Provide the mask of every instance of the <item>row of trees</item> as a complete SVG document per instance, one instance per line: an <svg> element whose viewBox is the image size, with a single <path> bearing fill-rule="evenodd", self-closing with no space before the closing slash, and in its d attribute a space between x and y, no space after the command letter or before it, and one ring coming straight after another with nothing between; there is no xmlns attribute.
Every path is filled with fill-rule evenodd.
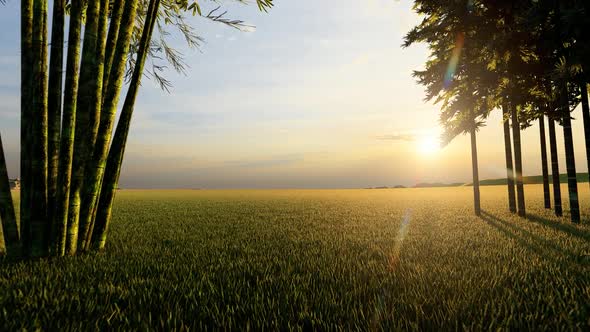
<svg viewBox="0 0 590 332"><path fill-rule="evenodd" d="M242 21L227 19L215 9L206 14L201 14L201 8L197 2L186 0L53 0L52 31L48 34L48 0L21 0L21 164L20 220L16 218L0 137L0 212L6 253L13 256L28 257L71 255L93 249L101 250L105 247L116 190L137 95L144 74L149 74L166 90L170 84L161 74L167 65L157 62L163 60L179 71L183 71L185 66L179 53L169 46L166 39L171 28L182 35L189 46L197 46L200 39L184 19L186 13L193 13L238 29L246 26ZM116 127L115 122L122 88L126 82L128 86ZM260 10L266 10L272 6L272 0L256 0ZM65 26L65 15L70 14L69 27ZM151 67L144 70L147 58L151 59ZM67 57L64 70L64 52Z"/></svg>
<svg viewBox="0 0 590 332"><path fill-rule="evenodd" d="M475 214L480 215L476 138L477 131L493 111L502 112L503 118L509 206L510 211L526 218L526 212L523 182L520 131L539 121L545 207L551 209L549 174L545 120L548 125L552 183L555 215L563 215L560 188L556 123L563 128L571 222L580 222L580 217L571 119L571 113L581 102L584 125L587 161L590 167L590 118L587 86L590 69L590 2L583 0L456 0L452 1L416 0L414 10L423 16L423 21L406 34L404 47L420 42L429 44L430 56L423 70L413 72L418 82L426 87L426 99L441 104L440 121L444 128L443 143L447 144L457 135L469 133L471 137L472 152Z"/></svg>

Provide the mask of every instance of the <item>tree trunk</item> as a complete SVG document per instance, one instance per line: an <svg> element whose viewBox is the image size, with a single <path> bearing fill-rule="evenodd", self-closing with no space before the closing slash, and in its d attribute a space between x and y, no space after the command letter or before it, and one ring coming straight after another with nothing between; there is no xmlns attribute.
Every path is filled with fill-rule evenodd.
<svg viewBox="0 0 590 332"><path fill-rule="evenodd" d="M481 215L480 200L480 190L478 168L477 146L476 137L476 133L475 128L472 128L470 132L471 142L472 166L473 183L474 199L474 207L475 215L479 216Z"/></svg>
<svg viewBox="0 0 590 332"><path fill-rule="evenodd" d="M547 158L546 137L545 133L545 129L544 116L543 115L539 117L540 138L541 152L542 167L543 183L544 201L544 205L546 209L551 209L550 191L549 184L549 180Z"/></svg>
<svg viewBox="0 0 590 332"><path fill-rule="evenodd" d="M56 245L56 254L63 256L65 253L68 224L68 218L69 198L71 182L75 126L78 87L80 48L81 27L82 17L82 0L74 0L72 2L68 40L68 49L66 69L66 74L62 128L60 147L59 153L60 155L56 207L56 216L55 220L57 232Z"/></svg>
<svg viewBox="0 0 590 332"><path fill-rule="evenodd" d="M21 160L20 167L21 186L20 209L20 228L23 254L27 256L30 255L31 238L31 209L32 203L31 163L32 141L33 105L32 101L33 95L33 67L34 59L32 47L33 43L33 0L22 0L21 3L21 126L20 130L21 148L20 156Z"/></svg>
<svg viewBox="0 0 590 332"><path fill-rule="evenodd" d="M95 224L96 229L92 240L95 247L100 250L104 249L106 242L108 228L112 211L112 205L120 173L122 162L138 89L141 83L141 79L145 62L147 55L159 7L160 0L152 0L148 9L148 13L141 38L137 61L125 100L119 121L108 157L108 161L100 195L100 201L96 209Z"/></svg>
<svg viewBox="0 0 590 332"><path fill-rule="evenodd" d="M78 244L78 250L85 250L89 241L88 239L92 221L89 217L93 214L89 210L92 203L91 197L95 186L95 182L102 180L96 178L95 174L96 170L94 162L94 147L100 123L100 116L102 105L102 95L105 55L105 46L107 30L107 24L109 13L108 9L109 5L109 0L101 0L97 42L96 46L97 60L94 70L97 78L94 82L93 91L94 93L91 107L92 129L92 140L91 149L92 153L89 157L90 164L85 167L84 183L84 187L82 191L80 215L80 234Z"/></svg>
<svg viewBox="0 0 590 332"><path fill-rule="evenodd" d="M556 216L561 217L563 213L562 211L560 179L559 166L557 147L556 135L555 128L555 120L549 115L548 120L549 135L550 147L551 161L554 203L554 209Z"/></svg>
<svg viewBox="0 0 590 332"><path fill-rule="evenodd" d="M137 9L137 0L128 0L126 3L120 29L115 53L111 70L107 92L104 101L97 138L90 170L86 177L87 185L83 207L84 223L90 223L87 245L89 245L92 237L90 229L93 229L93 220L94 212L100 192L106 161L109 145L116 113L116 108L123 82L125 66L133 31Z"/></svg>
<svg viewBox="0 0 590 332"><path fill-rule="evenodd" d="M49 73L48 110L48 153L49 157L48 170L48 219L52 228L47 230L50 235L50 243L53 244L57 235L57 224L55 218L56 206L58 170L60 135L61 122L62 96L63 66L64 36L64 0L54 0L53 9L51 46Z"/></svg>
<svg viewBox="0 0 590 332"><path fill-rule="evenodd" d="M33 114L34 118L32 126L32 160L31 164L32 196L31 221L31 256L36 257L45 255L48 245L47 192L48 160L48 133L47 92L48 80L47 71L47 0L35 0L33 4L33 54L34 58L33 71Z"/></svg>
<svg viewBox="0 0 590 332"><path fill-rule="evenodd" d="M510 212L516 213L516 202L515 198L514 177L514 170L513 166L511 142L510 131L510 115L507 107L503 104L503 114L504 118L503 123L504 134L505 152L506 165L507 175L508 199Z"/></svg>
<svg viewBox="0 0 590 332"><path fill-rule="evenodd" d="M2 229L7 255L12 256L19 256L21 251L20 244L20 238L16 218L13 202L11 194L9 181L1 136L0 137L0 217L2 224Z"/></svg>
<svg viewBox="0 0 590 332"><path fill-rule="evenodd" d="M563 120L564 141L566 160L566 166L568 178L568 190L570 203L571 221L576 223L580 222L580 217L578 197L574 150L571 123L571 118L569 110L569 105L567 87L565 82L560 83L560 95L561 109Z"/></svg>
<svg viewBox="0 0 590 332"><path fill-rule="evenodd" d="M514 105L510 105L511 109L512 119L512 124L514 143L515 164L516 180L518 211L518 215L522 217L526 217L525 202L523 181L522 166L521 144L520 135L520 125L516 108Z"/></svg>
<svg viewBox="0 0 590 332"><path fill-rule="evenodd" d="M582 112L584 128L585 145L586 149L587 167L589 174L590 172L590 111L588 99L588 95L587 86L584 80L580 85L581 98L582 104Z"/></svg>
<svg viewBox="0 0 590 332"><path fill-rule="evenodd" d="M78 244L81 197L81 193L84 183L84 174L86 165L91 156L94 143L95 124L98 124L94 115L95 111L93 101L95 97L98 75L94 71L98 60L96 52L100 7L100 1L89 1L86 14L86 23L84 33L84 37L77 104L75 130L74 153L68 222L67 246L66 250L68 254L72 255L76 253Z"/></svg>

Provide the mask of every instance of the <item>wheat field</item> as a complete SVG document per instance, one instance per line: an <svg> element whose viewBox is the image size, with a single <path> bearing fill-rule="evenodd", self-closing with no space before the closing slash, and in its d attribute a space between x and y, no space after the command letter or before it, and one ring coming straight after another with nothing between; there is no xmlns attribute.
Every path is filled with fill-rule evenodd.
<svg viewBox="0 0 590 332"><path fill-rule="evenodd" d="M159 329L168 330L213 329L350 330L495 329L500 328L546 330L590 329L590 197L587 184L580 184L583 224L575 225L554 216L542 206L542 186L530 185L525 186L529 219L521 219L508 212L505 186L482 186L482 218L473 216L471 187L416 189L352 190L121 190L117 197L111 234L106 252L62 259L44 259L26 262L0 261L0 326L7 330L52 330Z"/></svg>

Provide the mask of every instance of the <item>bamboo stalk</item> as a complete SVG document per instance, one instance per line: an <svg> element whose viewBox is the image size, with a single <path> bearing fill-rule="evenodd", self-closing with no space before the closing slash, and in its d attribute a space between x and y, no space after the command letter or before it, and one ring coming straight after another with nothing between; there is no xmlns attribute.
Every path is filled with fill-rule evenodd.
<svg viewBox="0 0 590 332"><path fill-rule="evenodd" d="M110 78L111 70L115 54L118 38L120 28L124 10L126 0L115 0L113 7L113 11L111 15L111 21L109 27L107 39L106 43L105 58L104 72L103 79L103 89L102 93L103 103L106 95L107 95L108 86L110 85Z"/></svg>
<svg viewBox="0 0 590 332"><path fill-rule="evenodd" d="M68 216L68 228L66 248L67 253L71 255L76 253L78 244L79 226L79 219L81 200L81 193L84 183L84 174L86 165L91 155L95 137L93 136L96 119L91 115L95 113L93 109L93 96L95 95L97 75L93 72L96 68L97 56L96 52L100 7L100 1L89 1L86 13L86 23L84 33L84 42L82 52L76 114L74 152Z"/></svg>
<svg viewBox="0 0 590 332"><path fill-rule="evenodd" d="M48 104L48 153L49 157L48 170L48 218L50 227L47 231L50 235L50 245L53 251L57 235L57 224L55 219L56 207L59 154L62 100L63 63L64 41L64 30L65 0L54 0L53 9L50 63L49 69Z"/></svg>
<svg viewBox="0 0 590 332"><path fill-rule="evenodd" d="M141 38L137 61L125 100L119 121L116 129L111 148L109 152L105 175L100 194L100 200L96 210L95 227L94 235L92 240L95 248L99 250L103 250L105 246L112 212L112 206L120 173L122 163L127 139L136 98L143 74L143 70L158 12L160 0L152 0L149 5L147 18Z"/></svg>
<svg viewBox="0 0 590 332"><path fill-rule="evenodd" d="M92 104L90 108L91 118L92 141L91 148L95 144L100 122L100 116L102 104L102 95L105 55L105 48L107 29L107 24L109 13L109 0L101 0L96 48L97 57L94 70L96 77L93 88ZM80 219L80 231L78 245L78 250L85 251L92 220L88 217L93 213L89 212L92 207L91 197L93 192L95 177L93 164L95 159L93 148L89 157L88 164L85 168L84 185L81 198Z"/></svg>
<svg viewBox="0 0 590 332"><path fill-rule="evenodd" d="M21 186L20 209L20 226L23 254L27 256L30 255L31 239L31 213L32 191L31 179L32 123L33 102L32 104L33 89L33 0L21 0L21 126L20 130L21 146L21 151L20 155L21 161L20 168Z"/></svg>
<svg viewBox="0 0 590 332"><path fill-rule="evenodd" d="M87 175L87 191L85 197L86 201L84 205L85 217L85 222L91 224L89 228L87 240L91 240L92 236L91 232L93 215L102 182L108 149L116 113L116 108L123 82L125 67L130 44L135 23L135 18L137 11L137 0L128 0L126 2L114 56L109 81L109 85L102 109L99 129L96 142L95 149L90 171Z"/></svg>
<svg viewBox="0 0 590 332"><path fill-rule="evenodd" d="M47 198L48 154L48 113L47 96L48 92L47 60L47 0L35 0L33 4L33 53L34 57L33 74L33 98L32 145L31 178L32 184L31 231L31 256L36 257L45 255L48 247L47 224Z"/></svg>
<svg viewBox="0 0 590 332"><path fill-rule="evenodd" d="M8 256L19 256L21 251L20 244L20 237L15 212L11 193L9 180L1 135L0 137L0 217L2 224L2 229L6 251Z"/></svg>
<svg viewBox="0 0 590 332"><path fill-rule="evenodd" d="M60 147L60 157L59 165L56 210L56 216L55 220L57 232L56 247L57 247L56 254L63 256L65 253L68 223L69 196L70 192L75 132L75 126L79 72L80 45L82 14L82 0L73 0L72 2L70 22L68 36L68 52L67 57L62 129Z"/></svg>

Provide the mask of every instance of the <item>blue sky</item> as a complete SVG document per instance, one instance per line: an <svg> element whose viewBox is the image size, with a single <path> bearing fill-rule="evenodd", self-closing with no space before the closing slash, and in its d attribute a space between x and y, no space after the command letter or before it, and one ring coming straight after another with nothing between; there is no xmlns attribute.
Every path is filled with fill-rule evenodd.
<svg viewBox="0 0 590 332"><path fill-rule="evenodd" d="M295 1L277 0L274 8L267 14L258 12L254 5L246 6L228 1L222 3L229 17L241 19L256 26L255 32L243 33L196 17L189 20L206 42L197 50L187 49L177 37L172 41L182 51L189 66L188 75L168 74L174 85L170 94L162 91L151 81L144 81L134 115L121 181L122 187L155 188L345 188L441 181L468 181L470 177L470 157L467 137L460 137L443 150L426 153L419 151L421 138L437 135L437 106L423 101L424 93L411 76L412 70L421 68L428 55L425 45L404 49L400 47L403 36L419 19L411 10L411 1L378 0L364 1ZM19 56L18 9L19 1L10 0L0 13L0 128L7 153L10 175L18 175ZM505 176L500 117L495 113L480 134L480 167L483 178ZM538 128L534 126L523 133L525 174L540 173L538 138ZM574 121L579 171L585 171L581 121ZM394 139L400 135L418 135L418 141Z"/></svg>

